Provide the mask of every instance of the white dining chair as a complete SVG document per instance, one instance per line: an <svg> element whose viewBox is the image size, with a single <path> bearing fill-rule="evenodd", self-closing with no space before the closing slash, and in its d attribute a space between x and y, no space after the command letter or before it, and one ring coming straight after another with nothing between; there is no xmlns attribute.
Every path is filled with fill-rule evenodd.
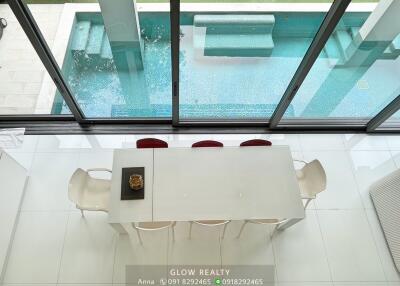
<svg viewBox="0 0 400 286"><path fill-rule="evenodd" d="M306 201L304 208L306 209L310 202L315 199L317 195L321 192L326 190L327 182L327 178L326 173L322 165L319 160L315 160L308 162L301 160L293 160L296 162L301 162L304 166L300 169L296 170L296 174L298 182L300 189L302 199Z"/></svg>
<svg viewBox="0 0 400 286"><path fill-rule="evenodd" d="M167 221L163 222L146 222L132 223L132 226L136 231L140 244L143 245L143 241L141 236L140 231L157 231L169 228L171 228L172 232L172 238L174 242L175 240L175 228L176 222L172 221Z"/></svg>
<svg viewBox="0 0 400 286"><path fill-rule="evenodd" d="M222 232L221 239L223 239L225 235L227 225L232 221L228 220L203 220L201 221L190 221L189 232L189 239L191 239L192 232L192 228L193 224L194 224L207 227L217 227L222 226Z"/></svg>
<svg viewBox="0 0 400 286"><path fill-rule="evenodd" d="M270 235L272 237L277 227L281 224L286 222L288 220L286 219L281 219L283 220L275 219L254 219L250 220L244 220L244 221L241 227L238 235L237 238L241 238L240 237L245 227L248 223L263 225L272 225L273 227L273 229Z"/></svg>
<svg viewBox="0 0 400 286"><path fill-rule="evenodd" d="M111 170L104 168L94 168L86 170L86 171L80 168L78 168L73 174L69 182L68 195L70 200L75 204L77 209L81 211L82 216L84 216L83 211L99 211L108 212L109 198L110 196L111 180L107 179L103 179L92 177L89 173L98 172L106 172L111 173Z"/></svg>

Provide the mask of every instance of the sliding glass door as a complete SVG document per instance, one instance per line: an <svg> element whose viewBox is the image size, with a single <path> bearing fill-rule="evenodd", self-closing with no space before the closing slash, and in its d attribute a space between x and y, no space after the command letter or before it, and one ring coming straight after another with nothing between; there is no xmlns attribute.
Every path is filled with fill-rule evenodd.
<svg viewBox="0 0 400 286"><path fill-rule="evenodd" d="M307 119L326 120L332 119L345 121L350 120L357 120L365 124L376 115L395 98L400 94L400 84L399 80L400 68L400 26L394 23L400 12L400 1L393 1L381 0L374 3L351 3L329 38L318 58L299 89L291 104L291 108L286 111L284 119L300 120Z"/></svg>
<svg viewBox="0 0 400 286"><path fill-rule="evenodd" d="M58 64L75 100L87 119L150 119L171 118L172 105L170 23L169 10L169 3L143 3L130 0L66 1L61 0L47 1L43 4L37 4L44 1L24 0L26 3ZM48 99L46 108L55 114L62 114L68 111L67 106L63 103L61 95L49 85L44 92Z"/></svg>
<svg viewBox="0 0 400 286"><path fill-rule="evenodd" d="M383 123L390 126L397 122L397 102L395 98L400 95L400 87L397 76L400 72L400 27L395 19L400 12L400 0L323 0L309 1L287 0L242 0L229 3L223 0L186 0L167 2L163 0L94 0L16 0L0 6L0 11L10 20L0 43L1 76L0 101L0 116L34 114L57 115L67 121L69 113L80 123L158 123L189 126L204 125L248 126L255 125L270 129L289 128L334 128L374 131Z"/></svg>
<svg viewBox="0 0 400 286"><path fill-rule="evenodd" d="M309 47L331 5L330 0L323 3L314 3L300 4L296 1L255 1L234 4L216 0L204 3L181 0L180 4L179 49L179 122L262 121L266 122L272 114ZM295 116L294 107L290 106L287 112Z"/></svg>

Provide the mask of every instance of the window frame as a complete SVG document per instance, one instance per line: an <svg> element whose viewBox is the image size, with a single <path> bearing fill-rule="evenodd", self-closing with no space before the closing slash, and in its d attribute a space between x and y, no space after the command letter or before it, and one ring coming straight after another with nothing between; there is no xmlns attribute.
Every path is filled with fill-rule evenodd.
<svg viewBox="0 0 400 286"><path fill-rule="evenodd" d="M75 122L84 127L88 125L99 125L114 126L130 124L159 126L166 125L179 132L180 128L184 129L189 127L193 129L198 128L202 130L206 129L221 128L230 132L237 130L242 133L242 128L258 128L264 132L300 131L321 132L343 132L348 131L373 133L374 132L397 132L400 128L380 128L384 122L400 109L400 95L383 109L372 119L360 118L343 118L331 119L327 118L305 119L283 119L283 116L325 45L332 33L344 14L351 0L334 0L319 29L306 53L286 89L271 118L267 119L240 119L236 120L232 119L214 121L210 120L180 119L179 114L179 62L180 0L170 0L171 49L172 89L172 118L87 118L73 96L55 59L31 13L26 3L21 0L7 0L9 5L57 88L71 111L72 115L0 115L0 126L5 127L25 124L29 122L36 126L46 128L49 124L63 122Z"/></svg>

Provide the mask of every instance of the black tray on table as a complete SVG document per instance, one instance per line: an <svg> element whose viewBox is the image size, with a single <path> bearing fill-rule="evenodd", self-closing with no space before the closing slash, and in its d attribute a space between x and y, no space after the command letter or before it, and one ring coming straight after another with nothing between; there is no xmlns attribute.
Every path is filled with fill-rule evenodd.
<svg viewBox="0 0 400 286"><path fill-rule="evenodd" d="M129 168L122 168L121 190L121 200L137 200L144 199L145 191L145 172L144 167L131 167ZM129 185L129 179L132 174L137 174L142 176L143 180L143 188L138 190L132 190Z"/></svg>

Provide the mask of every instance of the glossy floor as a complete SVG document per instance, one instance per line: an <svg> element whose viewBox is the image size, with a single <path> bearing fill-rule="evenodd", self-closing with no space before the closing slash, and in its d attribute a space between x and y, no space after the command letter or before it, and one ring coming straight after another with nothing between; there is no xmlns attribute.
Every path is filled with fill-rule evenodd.
<svg viewBox="0 0 400 286"><path fill-rule="evenodd" d="M268 264L276 266L277 286L330 285L400 286L400 277L393 265L368 195L368 188L371 182L400 167L400 136L330 135L276 135L171 135L155 136L169 142L171 146L190 146L193 142L207 138L223 141L227 146L236 146L242 141L252 138L268 138L276 145L290 145L294 158L310 160L316 158L322 161L328 175L328 188L311 206L304 221L270 239L267 228L257 225L249 225L240 239L235 239L240 227L239 221L228 225L226 237L220 245L218 238L219 230L194 227L192 240L188 240L188 223L178 223L176 229L176 241L172 242L171 235L166 231L143 234L144 245L140 246L135 236L118 236L107 223L107 216L102 213L87 213L85 220L67 198L68 179L77 167L111 167L113 148L133 148L137 139L144 137L132 135L64 136L26 136L22 148L6 150L29 170L30 177L5 276L4 283L12 285L108 285L125 283L125 265L146 264L219 264L225 265L240 264Z"/></svg>

